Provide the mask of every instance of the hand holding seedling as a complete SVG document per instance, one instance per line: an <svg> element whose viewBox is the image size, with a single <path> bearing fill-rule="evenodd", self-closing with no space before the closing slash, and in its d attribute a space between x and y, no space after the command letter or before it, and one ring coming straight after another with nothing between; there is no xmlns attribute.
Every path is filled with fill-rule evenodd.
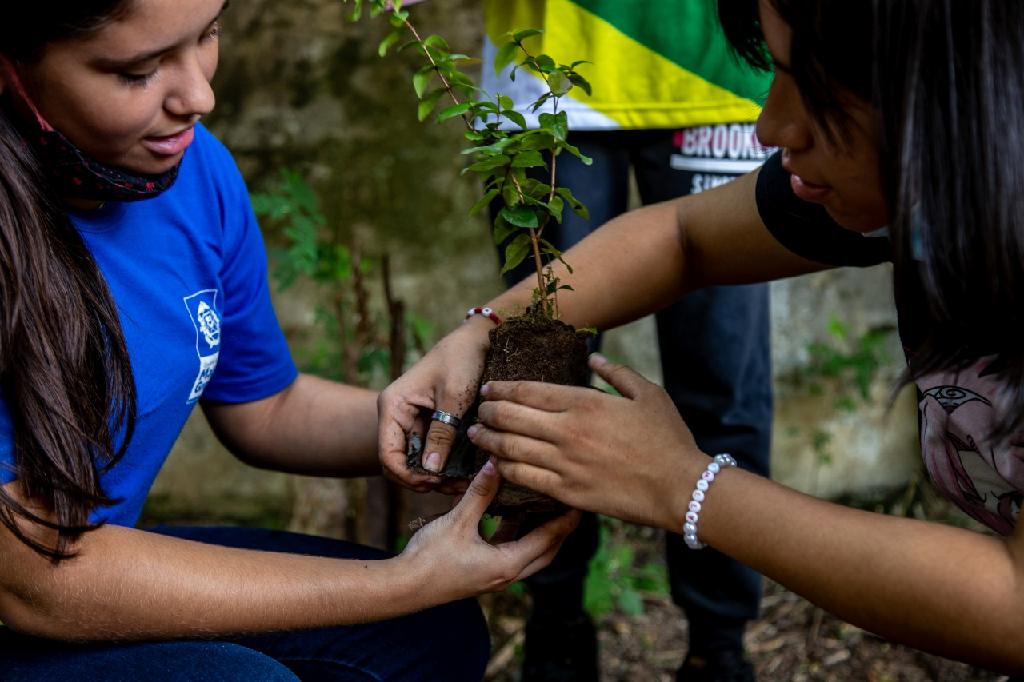
<svg viewBox="0 0 1024 682"><path fill-rule="evenodd" d="M470 438L478 447L496 455L499 470L508 480L551 496L572 507L593 511L641 524L672 528L683 515L667 501L683 498L677 492L689 488L710 459L701 452L665 391L625 366L610 363L599 355L592 355L590 367L622 395L614 395L590 389L533 382L493 382L484 387L478 424L470 428Z"/></svg>
<svg viewBox="0 0 1024 682"><path fill-rule="evenodd" d="M456 431L452 426L428 418L432 410L439 409L461 418L474 402L488 345L487 331L493 325L489 320L478 318L467 323L443 339L431 352L382 392L378 400L380 458L386 476L420 493L437 488L442 492L459 492L465 488L465 482L457 480L442 482L441 478L412 470L407 465L407 440L415 437L424 441L424 464L439 472L447 459Z"/></svg>
<svg viewBox="0 0 1024 682"><path fill-rule="evenodd" d="M576 526L579 520L579 512L571 511L551 520L517 540L491 545L481 537L478 530L481 517L497 493L501 477L492 463L487 463L478 473L457 505L447 514L435 520L416 533L397 561L406 562L409 574L419 576L414 584L430 587L420 593L429 595L432 602L438 604L501 590L513 582L526 578L550 563L566 537Z"/></svg>

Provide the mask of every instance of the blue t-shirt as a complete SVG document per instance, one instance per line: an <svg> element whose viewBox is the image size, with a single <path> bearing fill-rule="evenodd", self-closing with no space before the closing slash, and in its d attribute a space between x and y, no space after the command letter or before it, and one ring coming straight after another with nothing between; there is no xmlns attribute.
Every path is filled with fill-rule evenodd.
<svg viewBox="0 0 1024 682"><path fill-rule="evenodd" d="M151 485L198 399L235 404L256 400L278 393L294 381L297 371L270 302L265 250L244 182L229 152L204 127L197 125L194 144L186 152L176 185L155 199L129 203L114 202L91 212L73 212L71 216L102 271L116 301L131 360L138 395L136 431L124 457L102 476L103 489L117 504L95 510L91 520L126 526L135 525ZM12 424L7 404L0 399L0 485L14 481Z"/></svg>

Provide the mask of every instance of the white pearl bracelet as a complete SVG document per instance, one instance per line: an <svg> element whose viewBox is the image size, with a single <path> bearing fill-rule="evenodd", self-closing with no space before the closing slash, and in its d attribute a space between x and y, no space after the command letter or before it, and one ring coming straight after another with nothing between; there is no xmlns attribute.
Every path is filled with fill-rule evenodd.
<svg viewBox="0 0 1024 682"><path fill-rule="evenodd" d="M722 453L716 455L703 472L697 481L690 500L683 527L683 536L685 544L691 549L697 550L707 546L698 539L698 520L707 491L718 473L724 468L737 466L736 460L729 454Z"/></svg>

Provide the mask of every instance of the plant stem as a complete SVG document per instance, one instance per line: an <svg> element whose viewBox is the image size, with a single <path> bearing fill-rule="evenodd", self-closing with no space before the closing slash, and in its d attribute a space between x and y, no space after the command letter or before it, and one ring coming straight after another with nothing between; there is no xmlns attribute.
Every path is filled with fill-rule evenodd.
<svg viewBox="0 0 1024 682"><path fill-rule="evenodd" d="M543 225L537 229L529 228L530 237L538 283L538 288L539 298L543 304L546 300L546 295L543 277L543 264L540 251L540 239L539 230L543 229ZM525 194L520 184L514 174L507 172L507 178L511 179L521 203L525 205Z"/></svg>
<svg viewBox="0 0 1024 682"><path fill-rule="evenodd" d="M459 105L461 103L451 85L441 72L437 64L431 55L418 32L408 19L404 19L403 22L420 46L424 54L437 74L443 85L443 86L455 105ZM471 119L465 114L460 116L469 132L474 130Z"/></svg>

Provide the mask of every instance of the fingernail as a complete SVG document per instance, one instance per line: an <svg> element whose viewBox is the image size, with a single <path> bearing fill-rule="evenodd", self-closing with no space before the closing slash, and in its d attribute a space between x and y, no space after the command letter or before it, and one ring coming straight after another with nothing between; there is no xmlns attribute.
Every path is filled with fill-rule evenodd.
<svg viewBox="0 0 1024 682"><path fill-rule="evenodd" d="M470 426L467 432L468 438L472 439L479 433L482 427L478 424L473 424L475 425Z"/></svg>
<svg viewBox="0 0 1024 682"><path fill-rule="evenodd" d="M481 387L480 391L480 395L485 396L489 394L491 390L491 386L488 382Z"/></svg>
<svg viewBox="0 0 1024 682"><path fill-rule="evenodd" d="M590 367L595 368L604 365L608 363L608 359L600 353L594 353L590 355Z"/></svg>
<svg viewBox="0 0 1024 682"><path fill-rule="evenodd" d="M495 463L493 458L489 458L485 463L481 469L484 474L489 476L495 474L496 468Z"/></svg>
<svg viewBox="0 0 1024 682"><path fill-rule="evenodd" d="M430 452L424 460L424 468L433 472L439 472L441 460L440 454L436 452Z"/></svg>

